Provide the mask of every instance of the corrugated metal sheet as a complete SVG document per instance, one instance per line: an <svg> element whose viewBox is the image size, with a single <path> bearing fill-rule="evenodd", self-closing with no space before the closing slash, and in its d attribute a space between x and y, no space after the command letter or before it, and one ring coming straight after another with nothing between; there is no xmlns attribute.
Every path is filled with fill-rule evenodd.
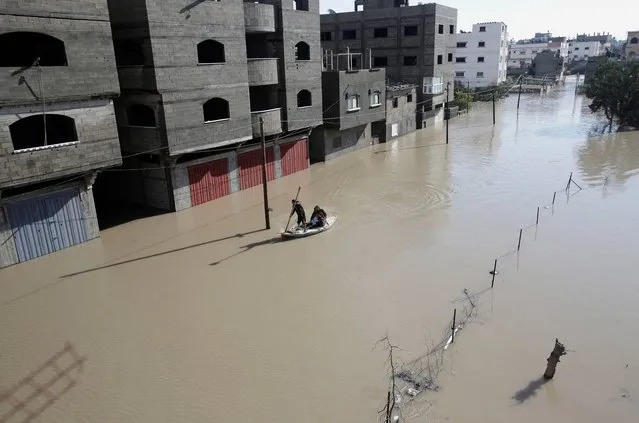
<svg viewBox="0 0 639 423"><path fill-rule="evenodd" d="M199 205L230 194L228 160L225 158L193 166L188 168L189 181L191 193L191 202L193 206Z"/></svg>
<svg viewBox="0 0 639 423"><path fill-rule="evenodd" d="M238 156L238 160L240 179L240 189L246 189L257 185L262 184L262 155L262 149L258 149L242 153ZM273 148L271 147L266 150L267 160L267 180L270 181L275 179L275 161Z"/></svg>
<svg viewBox="0 0 639 423"><path fill-rule="evenodd" d="M7 209L12 230L14 235L19 262L23 262L38 257L87 241L86 233L80 198L78 190L66 190L47 196L28 199L20 202L8 205Z"/></svg>
<svg viewBox="0 0 639 423"><path fill-rule="evenodd" d="M282 172L282 176L286 176L303 170L309 168L308 147L307 139L302 139L300 140L280 145L280 149Z"/></svg>

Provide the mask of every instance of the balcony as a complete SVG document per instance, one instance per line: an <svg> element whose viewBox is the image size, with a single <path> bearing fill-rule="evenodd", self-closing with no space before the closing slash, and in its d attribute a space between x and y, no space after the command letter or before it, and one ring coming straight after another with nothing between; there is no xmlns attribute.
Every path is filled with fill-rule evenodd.
<svg viewBox="0 0 639 423"><path fill-rule="evenodd" d="M272 85L276 85L279 83L278 72L278 58L247 58L248 78L249 86Z"/></svg>
<svg viewBox="0 0 639 423"><path fill-rule="evenodd" d="M251 111L251 121L253 129L253 135L256 139L261 136L260 127L260 118L262 118L264 122L264 135L272 135L282 133L282 127L281 108L267 110L255 111Z"/></svg>
<svg viewBox="0 0 639 423"><path fill-rule="evenodd" d="M245 31L248 33L264 33L275 32L276 28L276 21L275 6L268 4L254 3L244 2L244 11Z"/></svg>

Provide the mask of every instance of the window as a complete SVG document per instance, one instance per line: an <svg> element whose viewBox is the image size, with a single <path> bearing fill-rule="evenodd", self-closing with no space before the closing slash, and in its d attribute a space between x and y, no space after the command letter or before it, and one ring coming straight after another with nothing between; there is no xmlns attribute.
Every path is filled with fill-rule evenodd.
<svg viewBox="0 0 639 423"><path fill-rule="evenodd" d="M578 48L580 47L575 47L574 51L575 49L575 51L580 49Z"/></svg>
<svg viewBox="0 0 639 423"><path fill-rule="evenodd" d="M302 42L297 43L295 46L295 60L300 61L309 61L310 59L310 47L307 43L302 41Z"/></svg>
<svg viewBox="0 0 639 423"><path fill-rule="evenodd" d="M309 11L309 0L294 0L293 7L294 5L294 10L303 11Z"/></svg>
<svg viewBox="0 0 639 423"><path fill-rule="evenodd" d="M484 26L480 26L479 31L480 32L486 32L486 27Z"/></svg>
<svg viewBox="0 0 639 423"><path fill-rule="evenodd" d="M454 34L455 32L455 26L453 25L449 25L449 32L450 34Z"/></svg>
<svg viewBox="0 0 639 423"><path fill-rule="evenodd" d="M484 76L484 72L477 72L476 75L477 78L483 78Z"/></svg>
<svg viewBox="0 0 639 423"><path fill-rule="evenodd" d="M483 41L479 41L478 43L478 47L485 47L485 42Z"/></svg>
<svg viewBox="0 0 639 423"><path fill-rule="evenodd" d="M204 103L203 107L204 119L205 122L212 122L226 119L230 119L229 106L229 102L221 98L213 98Z"/></svg>
<svg viewBox="0 0 639 423"><path fill-rule="evenodd" d="M417 56L404 56L403 61L403 65L406 66L416 66L417 64Z"/></svg>
<svg viewBox="0 0 639 423"><path fill-rule="evenodd" d="M128 126L151 127L156 127L156 119L154 110L150 107L145 105L139 104L135 104L128 107L126 111Z"/></svg>
<svg viewBox="0 0 639 423"><path fill-rule="evenodd" d="M572 54L572 50L571 52L569 49L568 54Z"/></svg>
<svg viewBox="0 0 639 423"><path fill-rule="evenodd" d="M392 103L392 107L394 108L398 108L398 98L393 98Z"/></svg>
<svg viewBox="0 0 639 423"><path fill-rule="evenodd" d="M141 66L145 64L145 59L141 45L137 42L133 40L122 40L114 44L116 62L118 66Z"/></svg>
<svg viewBox="0 0 639 423"><path fill-rule="evenodd" d="M448 53L448 62L452 62L453 60L453 53Z"/></svg>
<svg viewBox="0 0 639 423"><path fill-rule="evenodd" d="M320 33L320 37L321 41L331 41L332 39L332 32L328 31L323 31Z"/></svg>
<svg viewBox="0 0 639 423"><path fill-rule="evenodd" d="M370 107L377 107L381 105L380 96L380 92L372 92L370 96Z"/></svg>
<svg viewBox="0 0 639 423"><path fill-rule="evenodd" d="M374 38L387 38L388 34L388 29L384 27L385 28L375 28L374 31Z"/></svg>
<svg viewBox="0 0 639 423"><path fill-rule="evenodd" d="M411 93L410 92L407 96L407 101L408 103L412 103L413 101L413 94Z"/></svg>
<svg viewBox="0 0 639 423"><path fill-rule="evenodd" d="M636 37L634 37L630 39L630 44L635 44L639 43L639 39Z"/></svg>
<svg viewBox="0 0 639 423"><path fill-rule="evenodd" d="M440 34L444 34L444 25L440 24L439 26L438 24L438 33Z"/></svg>
<svg viewBox="0 0 639 423"><path fill-rule="evenodd" d="M418 27L413 25L414 26L405 26L404 29L404 36L417 36L418 34Z"/></svg>
<svg viewBox="0 0 639 423"><path fill-rule="evenodd" d="M360 96L358 95L348 95L347 98L347 110L350 111L356 111L360 110Z"/></svg>
<svg viewBox="0 0 639 423"><path fill-rule="evenodd" d="M443 64L443 55L438 55L437 58L437 64Z"/></svg>
<svg viewBox="0 0 639 423"><path fill-rule="evenodd" d="M333 149L337 148L341 148L342 146L342 137L340 136L334 138L332 143L333 145Z"/></svg>
<svg viewBox="0 0 639 423"><path fill-rule="evenodd" d="M357 38L357 34L356 30L344 30L342 34L343 41L344 40L354 40Z"/></svg>
<svg viewBox="0 0 639 423"><path fill-rule="evenodd" d="M466 48L467 44L467 42L457 42L456 47L459 48Z"/></svg>
<svg viewBox="0 0 639 423"><path fill-rule="evenodd" d="M485 58L480 56L480 57L477 58L477 62L479 63L483 63L485 62Z"/></svg>
<svg viewBox="0 0 639 423"><path fill-rule="evenodd" d="M310 91L306 90L302 90L298 92L297 97L297 104L298 108L306 107L310 107L312 104L312 95Z"/></svg>
<svg viewBox="0 0 639 423"><path fill-rule="evenodd" d="M591 48L589 47L585 47L585 50L589 50Z"/></svg>
<svg viewBox="0 0 639 423"><path fill-rule="evenodd" d="M526 54L525 50L522 50L518 53L521 55L525 55Z"/></svg>
<svg viewBox="0 0 639 423"><path fill-rule="evenodd" d="M466 63L466 58L464 57L457 57L455 61L457 63Z"/></svg>
<svg viewBox="0 0 639 423"><path fill-rule="evenodd" d="M455 77L458 78L463 78L465 76L465 72L463 71L456 71L455 73Z"/></svg>
<svg viewBox="0 0 639 423"><path fill-rule="evenodd" d="M206 64L225 63L225 54L224 45L216 41L212 40L206 40L201 42L197 45L198 63L202 64Z"/></svg>
<svg viewBox="0 0 639 423"><path fill-rule="evenodd" d="M388 61L387 57L374 57L373 61L374 63L372 64L376 67L383 67L387 66Z"/></svg>
<svg viewBox="0 0 639 423"><path fill-rule="evenodd" d="M54 114L46 114L45 118L40 114L26 117L19 120L9 125L9 128L14 150L20 150L48 145L52 145L78 141L78 138L74 119L67 116ZM45 120L46 118L46 142L44 134Z"/></svg>
<svg viewBox="0 0 639 423"><path fill-rule="evenodd" d="M34 32L8 32L0 35L0 67L19 67L32 66L39 57L39 66L67 66L67 60L64 42L58 39L48 35Z"/></svg>
<svg viewBox="0 0 639 423"><path fill-rule="evenodd" d="M435 95L443 93L444 89L443 88L443 77L424 77L423 82L423 93L428 94Z"/></svg>

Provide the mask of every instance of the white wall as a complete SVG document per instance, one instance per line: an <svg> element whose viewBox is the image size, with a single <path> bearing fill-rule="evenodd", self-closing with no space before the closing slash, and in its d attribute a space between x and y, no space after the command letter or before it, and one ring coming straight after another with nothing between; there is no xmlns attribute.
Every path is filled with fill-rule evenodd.
<svg viewBox="0 0 639 423"><path fill-rule="evenodd" d="M606 52L602 49L601 44L597 41L590 41L584 42L570 41L568 44L568 56L569 60L583 60L593 56L598 56Z"/></svg>
<svg viewBox="0 0 639 423"><path fill-rule="evenodd" d="M533 58L541 51L548 49L548 43L536 43L534 44L513 44L509 45L508 66L518 68L523 61L525 66L532 64Z"/></svg>
<svg viewBox="0 0 639 423"><path fill-rule="evenodd" d="M474 24L470 33L457 33L457 46L455 56L455 80L472 87L483 87L501 83L506 80L508 45L507 25L501 22L487 23ZM478 58L483 58L483 62L479 62ZM479 31L483 27L485 31ZM465 58L465 62L459 61ZM480 43L484 43L482 48Z"/></svg>

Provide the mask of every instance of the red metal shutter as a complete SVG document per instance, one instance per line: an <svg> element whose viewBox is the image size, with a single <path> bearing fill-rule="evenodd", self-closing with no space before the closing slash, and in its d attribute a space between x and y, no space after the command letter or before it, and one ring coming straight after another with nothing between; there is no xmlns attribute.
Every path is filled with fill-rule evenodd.
<svg viewBox="0 0 639 423"><path fill-rule="evenodd" d="M230 193L228 166L228 159L219 159L206 163L192 166L188 168L189 179L191 194L191 201L193 206L199 205L227 195Z"/></svg>
<svg viewBox="0 0 639 423"><path fill-rule="evenodd" d="M280 149L282 172L282 176L286 176L303 170L309 168L307 144L306 139L300 140L280 145Z"/></svg>
<svg viewBox="0 0 639 423"><path fill-rule="evenodd" d="M261 167L262 163L262 149L257 149L242 153L238 157L238 162L240 178L240 189L243 190L258 185L262 183L262 171ZM267 164L266 168L267 172L267 180L270 181L275 179L275 173L274 152L272 146L266 150L267 160Z"/></svg>

